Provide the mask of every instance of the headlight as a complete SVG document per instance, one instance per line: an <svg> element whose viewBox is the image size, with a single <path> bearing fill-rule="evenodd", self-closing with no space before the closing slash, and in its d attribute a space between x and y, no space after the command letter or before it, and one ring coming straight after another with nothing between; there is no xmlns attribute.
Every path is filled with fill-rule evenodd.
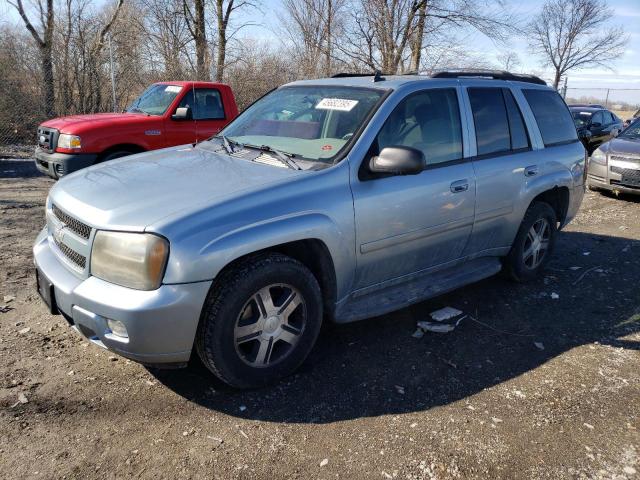
<svg viewBox="0 0 640 480"><path fill-rule="evenodd" d="M63 133L59 135L57 145L59 148L72 149L81 149L81 139L79 136L67 134Z"/></svg>
<svg viewBox="0 0 640 480"><path fill-rule="evenodd" d="M590 162L591 162L602 165L606 165L607 163L607 159L606 154L599 149L598 149L593 152L593 153L590 158Z"/></svg>
<svg viewBox="0 0 640 480"><path fill-rule="evenodd" d="M169 252L169 244L166 239L152 234L98 231L94 240L91 256L91 274L106 281L127 287L142 290L154 290L160 286Z"/></svg>

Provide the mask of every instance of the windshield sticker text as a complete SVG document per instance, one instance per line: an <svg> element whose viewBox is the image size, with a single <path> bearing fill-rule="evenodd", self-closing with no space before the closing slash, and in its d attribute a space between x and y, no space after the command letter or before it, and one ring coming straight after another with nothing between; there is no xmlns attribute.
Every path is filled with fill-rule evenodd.
<svg viewBox="0 0 640 480"><path fill-rule="evenodd" d="M357 105L358 101L354 100L335 98L324 98L314 107L317 109L333 110L342 111L350 111Z"/></svg>

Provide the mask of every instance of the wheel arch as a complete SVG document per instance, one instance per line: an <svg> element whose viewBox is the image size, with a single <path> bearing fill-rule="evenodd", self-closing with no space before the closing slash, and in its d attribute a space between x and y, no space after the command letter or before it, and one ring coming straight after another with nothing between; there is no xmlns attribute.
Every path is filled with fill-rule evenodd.
<svg viewBox="0 0 640 480"><path fill-rule="evenodd" d="M137 144L129 143L122 143L120 144L112 145L101 152L98 156L98 162L110 154L119 151L128 151L132 153L132 154L145 152L147 149Z"/></svg>
<svg viewBox="0 0 640 480"><path fill-rule="evenodd" d="M538 193L531 201L529 206L536 202L544 202L550 205L555 212L557 220L561 226L563 225L568 212L570 199L570 192L567 186L554 185L556 186Z"/></svg>
<svg viewBox="0 0 640 480"><path fill-rule="evenodd" d="M243 255L226 264L218 273L217 278L221 277L225 271L258 256L273 252L279 253L290 257L300 262L308 268L317 280L321 290L323 302L323 309L328 318L333 321L337 294L336 272L334 262L328 247L323 240L315 238L307 238L278 244L263 248ZM215 288L216 279L211 288Z"/></svg>

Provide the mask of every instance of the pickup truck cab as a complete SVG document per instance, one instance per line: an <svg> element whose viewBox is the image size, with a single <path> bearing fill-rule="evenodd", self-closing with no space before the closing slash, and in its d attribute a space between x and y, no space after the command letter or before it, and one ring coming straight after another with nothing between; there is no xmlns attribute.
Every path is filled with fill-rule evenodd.
<svg viewBox="0 0 640 480"><path fill-rule="evenodd" d="M70 116L51 119L40 125L37 131L36 168L55 179L87 166L140 152L202 141L219 132L226 124L237 116L238 110L231 88L227 85L208 82L193 82L173 81L153 84L146 90L121 113L102 113Z"/></svg>
<svg viewBox="0 0 640 480"><path fill-rule="evenodd" d="M536 77L490 72L467 78L457 71L432 76L355 76L291 82L262 97L210 141L146 153L93 166L63 178L51 189L46 205L46 225L34 243L38 290L52 312L61 313L78 332L95 344L144 364L185 365L194 350L213 374L235 387L253 387L275 381L295 371L313 347L323 321L350 322L380 315L504 271L513 279L523 282L537 277L551 257L557 232L575 217L584 195L586 157L567 106L557 92Z"/></svg>

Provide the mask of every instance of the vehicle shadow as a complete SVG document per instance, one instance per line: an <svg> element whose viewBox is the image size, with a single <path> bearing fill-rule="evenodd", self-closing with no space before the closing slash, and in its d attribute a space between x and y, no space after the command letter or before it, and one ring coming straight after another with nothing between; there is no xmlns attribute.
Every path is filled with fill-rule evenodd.
<svg viewBox="0 0 640 480"><path fill-rule="evenodd" d="M43 174L39 172L35 166L33 159L0 159L0 178L29 178L43 176Z"/></svg>
<svg viewBox="0 0 640 480"><path fill-rule="evenodd" d="M150 370L158 380L178 394L209 409L244 418L285 423L326 423L365 417L422 411L457 401L527 372L576 347L594 342L640 351L640 342L624 338L640 330L637 280L640 276L640 241L608 236L563 231L544 278L524 286L497 276L386 316L345 325L326 325L312 353L298 373L275 386L249 391L236 391L218 382L197 360L186 370ZM472 315L481 324L467 317L453 332L445 334L427 333L420 339L412 337L418 319L427 319L429 312L448 305Z"/></svg>

